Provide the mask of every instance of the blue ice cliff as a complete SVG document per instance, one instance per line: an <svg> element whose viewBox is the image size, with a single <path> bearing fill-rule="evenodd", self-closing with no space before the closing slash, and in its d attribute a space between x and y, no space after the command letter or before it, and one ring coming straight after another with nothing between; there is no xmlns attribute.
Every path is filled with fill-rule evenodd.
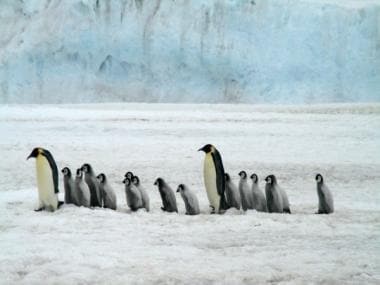
<svg viewBox="0 0 380 285"><path fill-rule="evenodd" d="M374 0L135 0L2 0L0 4L0 103L44 103L101 102L134 101L151 102L231 102L254 103L304 103L380 101L380 0Z"/></svg>

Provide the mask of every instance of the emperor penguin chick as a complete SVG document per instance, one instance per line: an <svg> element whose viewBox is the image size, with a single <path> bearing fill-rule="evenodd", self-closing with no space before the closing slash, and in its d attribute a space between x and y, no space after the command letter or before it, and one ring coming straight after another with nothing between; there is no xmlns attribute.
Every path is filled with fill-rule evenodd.
<svg viewBox="0 0 380 285"><path fill-rule="evenodd" d="M103 173L102 173L97 176L99 183L101 194L101 196L103 200L103 206L104 208L108 208L114 210L116 210L117 206L117 200L116 195L114 191L110 185L109 186L108 180L105 174Z"/></svg>
<svg viewBox="0 0 380 285"><path fill-rule="evenodd" d="M129 172L126 172L125 177L126 178L130 179L131 182L134 175L131 171L127 171Z"/></svg>
<svg viewBox="0 0 380 285"><path fill-rule="evenodd" d="M67 167L65 167L60 171L63 173L64 191L65 191L64 200L65 204L72 204L70 203L76 204L75 202L77 201L76 197L74 197L76 193L74 191L74 180L72 176L71 170Z"/></svg>
<svg viewBox="0 0 380 285"><path fill-rule="evenodd" d="M245 211L249 209L254 209L253 196L250 188L248 184L247 177L247 173L244 171L242 171L240 172L239 173L240 178L239 183L239 190L241 198L241 202L243 210Z"/></svg>
<svg viewBox="0 0 380 285"><path fill-rule="evenodd" d="M79 204L78 206L90 207L91 205L91 197L90 190L87 184L84 180L84 176L83 171L79 168L76 173L75 183L74 192L76 192L78 196L79 200Z"/></svg>
<svg viewBox="0 0 380 285"><path fill-rule="evenodd" d="M241 200L239 191L237 187L233 182L231 179L229 174L227 173L225 173L226 195L227 202L231 207L235 207L236 209L240 210L241 204Z"/></svg>
<svg viewBox="0 0 380 285"><path fill-rule="evenodd" d="M140 191L142 200L142 207L145 208L149 213L150 207L150 202L149 197L146 191L142 186L140 182L140 180L138 176L133 176L132 178L132 182L137 188Z"/></svg>
<svg viewBox="0 0 380 285"><path fill-rule="evenodd" d="M267 212L267 206L266 199L264 195L259 186L258 182L258 178L257 174L253 173L250 177L252 181L252 184L251 188L253 196L254 209L261 212Z"/></svg>
<svg viewBox="0 0 380 285"><path fill-rule="evenodd" d="M278 185L276 177L274 175L270 175L265 178L266 184L265 192L266 192L268 212L273 213L271 212L281 213L285 212L286 213L290 213L289 202L285 191Z"/></svg>
<svg viewBox="0 0 380 285"><path fill-rule="evenodd" d="M325 183L324 184L324 179L322 175L321 174L317 174L315 178L317 183L317 192L319 201L318 210L317 214L329 214L334 212L334 206L333 197L329 189Z"/></svg>
<svg viewBox="0 0 380 285"><path fill-rule="evenodd" d="M288 197L285 191L282 187L280 187L280 191L282 196L283 202L283 209L284 213L292 214L291 213L290 206Z"/></svg>
<svg viewBox="0 0 380 285"><path fill-rule="evenodd" d="M58 209L61 202L58 201L58 169L55 161L52 155L48 150L38 147L33 149L33 150L27 158L36 158L36 167L37 181L39 201L39 207L35 211L47 210L52 212Z"/></svg>
<svg viewBox="0 0 380 285"><path fill-rule="evenodd" d="M85 180L89 187L91 195L91 206L94 207L101 207L102 205L102 200L100 191L99 187L99 183L97 179L94 171L91 165L87 163L84 163L81 169L84 172Z"/></svg>
<svg viewBox="0 0 380 285"><path fill-rule="evenodd" d="M182 184L180 184L177 189L177 192L180 192L181 195L185 204L186 211L186 215L197 215L200 213L199 204L198 200L196 196L186 185Z"/></svg>
<svg viewBox="0 0 380 285"><path fill-rule="evenodd" d="M157 178L154 184L158 186L158 189L162 200L163 206L160 208L164 211L171 212L178 212L177 204L175 195L173 191L169 185L161 178Z"/></svg>
<svg viewBox="0 0 380 285"><path fill-rule="evenodd" d="M123 181L123 182L125 185L126 199L128 207L132 210L130 211L136 211L141 208L143 208L143 204L141 194L139 190L137 188L131 181L129 178L125 178Z"/></svg>

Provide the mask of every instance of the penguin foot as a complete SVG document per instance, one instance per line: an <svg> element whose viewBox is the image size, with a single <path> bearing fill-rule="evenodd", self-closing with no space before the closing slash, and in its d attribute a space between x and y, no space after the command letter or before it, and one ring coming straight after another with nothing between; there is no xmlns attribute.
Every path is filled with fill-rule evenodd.
<svg viewBox="0 0 380 285"><path fill-rule="evenodd" d="M33 210L36 212L42 211L46 208L43 207L41 207Z"/></svg>
<svg viewBox="0 0 380 285"><path fill-rule="evenodd" d="M283 212L286 213L291 214L291 213L290 209L284 209Z"/></svg>
<svg viewBox="0 0 380 285"><path fill-rule="evenodd" d="M65 203L62 201L58 201L58 205L57 207L58 209Z"/></svg>
<svg viewBox="0 0 380 285"><path fill-rule="evenodd" d="M162 212L163 211L166 211L164 207L161 207Z"/></svg>

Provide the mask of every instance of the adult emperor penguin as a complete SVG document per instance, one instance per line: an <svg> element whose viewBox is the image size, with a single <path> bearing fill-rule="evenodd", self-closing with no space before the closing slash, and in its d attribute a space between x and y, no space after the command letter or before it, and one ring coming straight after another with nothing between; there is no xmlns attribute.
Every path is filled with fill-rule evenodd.
<svg viewBox="0 0 380 285"><path fill-rule="evenodd" d="M150 202L149 197L146 191L142 185L141 186L140 180L138 176L133 176L132 178L132 182L137 188L140 191L142 199L143 207L144 208L149 212L150 208Z"/></svg>
<svg viewBox="0 0 380 285"><path fill-rule="evenodd" d="M104 208L108 208L114 210L116 210L117 206L117 200L116 195L114 191L110 185L109 186L108 180L105 174L103 173L102 173L97 176L97 178L99 182L99 187L101 192L101 196L103 200L103 206Z"/></svg>
<svg viewBox="0 0 380 285"><path fill-rule="evenodd" d="M64 167L61 171L63 175L64 189L65 192L64 199L65 204L69 204L74 203L75 198L73 197L74 193L74 180L72 176L71 170L67 167Z"/></svg>
<svg viewBox="0 0 380 285"><path fill-rule="evenodd" d="M245 211L249 209L254 209L254 205L253 196L252 192L248 184L247 177L247 173L244 171L240 171L239 174L240 178L239 183L239 190L241 198L242 209Z"/></svg>
<svg viewBox="0 0 380 285"><path fill-rule="evenodd" d="M204 182L209 202L212 209L211 213L222 213L229 208L228 204L225 197L225 184L224 169L223 165L222 158L219 152L214 146L210 144L205 145L197 151L201 151L205 152L204 167Z"/></svg>
<svg viewBox="0 0 380 285"><path fill-rule="evenodd" d="M199 204L198 200L196 196L186 185L182 184L180 184L177 189L177 192L180 192L181 195L185 204L186 211L186 215L197 215L200 213Z"/></svg>
<svg viewBox="0 0 380 285"><path fill-rule="evenodd" d="M84 176L83 172L81 168L77 169L76 174L74 192L77 193L78 197L78 206L90 207L91 205L91 195L90 190L88 185L84 180Z"/></svg>
<svg viewBox="0 0 380 285"><path fill-rule="evenodd" d="M253 196L254 209L261 212L267 212L267 206L266 199L264 195L259 186L258 182L258 178L257 174L253 173L250 177L252 181L252 184L251 188Z"/></svg>
<svg viewBox="0 0 380 285"><path fill-rule="evenodd" d="M281 193L278 185L277 184L277 180L275 176L274 175L270 175L265 178L266 184L265 189L267 204L267 208L269 213L283 213L283 201Z"/></svg>
<svg viewBox="0 0 380 285"><path fill-rule="evenodd" d="M56 211L60 204L58 200L58 171L57 166L53 157L51 153L47 150L40 147L38 147L33 149L33 150L27 159L32 158L36 158L36 163L37 183L39 198L39 207L35 211L47 210L48 211Z"/></svg>
<svg viewBox="0 0 380 285"><path fill-rule="evenodd" d="M142 199L140 191L137 188L131 181L129 178L125 178L123 181L123 182L125 185L126 198L128 207L133 211L137 211L138 209L143 207Z"/></svg>
<svg viewBox="0 0 380 285"><path fill-rule="evenodd" d="M231 207L235 207L236 209L240 210L241 204L241 200L239 191L237 187L233 182L231 179L229 174L225 172L226 196L227 202Z"/></svg>
<svg viewBox="0 0 380 285"><path fill-rule="evenodd" d="M329 214L334 212L334 206L333 197L329 189L325 183L324 184L324 179L322 175L321 174L317 174L315 178L317 182L317 192L319 201L318 210L317 214Z"/></svg>
<svg viewBox="0 0 380 285"><path fill-rule="evenodd" d="M173 191L169 185L161 178L157 178L153 185L158 185L158 189L162 200L163 206L160 208L164 211L171 212L178 212L177 204L175 195Z"/></svg>
<svg viewBox="0 0 380 285"><path fill-rule="evenodd" d="M87 163L86 163L82 165L81 170L84 172L85 176L85 180L89 187L91 195L91 206L94 207L101 207L102 205L102 200L100 191L99 187L99 183L97 179L94 171L91 165Z"/></svg>

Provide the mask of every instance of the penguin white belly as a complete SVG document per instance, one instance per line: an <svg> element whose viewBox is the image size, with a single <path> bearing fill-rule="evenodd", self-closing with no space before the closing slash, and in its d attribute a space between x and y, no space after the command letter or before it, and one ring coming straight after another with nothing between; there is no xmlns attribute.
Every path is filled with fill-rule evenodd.
<svg viewBox="0 0 380 285"><path fill-rule="evenodd" d="M218 212L219 210L220 197L217 190L216 179L216 172L214 162L211 154L209 153L205 155L204 166L204 181L208 198L211 206L214 208L215 212Z"/></svg>
<svg viewBox="0 0 380 285"><path fill-rule="evenodd" d="M38 156L36 160L37 180L38 191L39 195L40 207L44 207L50 210L56 210L58 205L58 198L55 192L52 171L49 164L46 158L42 156Z"/></svg>

